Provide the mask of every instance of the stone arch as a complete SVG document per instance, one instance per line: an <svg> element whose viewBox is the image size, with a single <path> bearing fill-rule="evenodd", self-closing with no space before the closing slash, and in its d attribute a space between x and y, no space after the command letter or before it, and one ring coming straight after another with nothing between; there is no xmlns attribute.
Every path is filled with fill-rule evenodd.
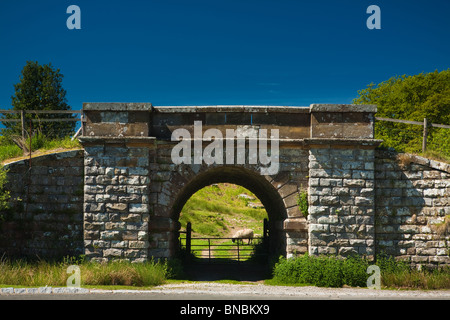
<svg viewBox="0 0 450 320"><path fill-rule="evenodd" d="M177 190L173 192L172 202L169 215L173 226L170 247L170 254L173 255L176 251L178 247L177 243L179 226L178 220L180 216L180 212L187 201L194 193L206 186L216 183L231 183L245 187L255 194L263 204L267 212L269 220L269 225L270 241L269 245L271 254L276 255L286 255L285 236L282 229L283 223L287 216L287 211L282 196L276 188L272 185L268 179L257 171L252 169L240 166L218 166L205 169L184 182L183 184L179 184Z"/></svg>

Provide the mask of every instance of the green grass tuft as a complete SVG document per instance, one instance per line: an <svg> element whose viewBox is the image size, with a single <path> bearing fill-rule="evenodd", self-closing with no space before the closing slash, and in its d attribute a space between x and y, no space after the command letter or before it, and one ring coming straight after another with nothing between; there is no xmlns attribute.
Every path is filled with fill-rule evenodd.
<svg viewBox="0 0 450 320"><path fill-rule="evenodd" d="M166 280L173 275L168 263L151 261L143 263L131 263L127 261L114 261L107 263L102 263L88 262L83 260L79 261L72 259L67 259L62 262L51 262L41 261L37 262L15 261L9 261L3 258L0 262L0 285L13 286L38 287L49 286L66 286L68 277L67 268L72 264L76 264L80 267L81 283L82 286L101 286L110 285L114 286L121 285L125 286L142 287L154 286L163 284Z"/></svg>

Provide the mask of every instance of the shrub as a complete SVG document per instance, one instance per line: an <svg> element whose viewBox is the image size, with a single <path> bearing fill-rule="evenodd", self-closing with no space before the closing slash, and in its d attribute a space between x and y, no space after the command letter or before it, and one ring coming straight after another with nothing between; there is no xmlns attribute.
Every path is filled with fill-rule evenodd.
<svg viewBox="0 0 450 320"><path fill-rule="evenodd" d="M308 199L308 193L304 190L303 190L298 194L297 199L297 204L303 216L306 218L308 217L308 210L309 206Z"/></svg>
<svg viewBox="0 0 450 320"><path fill-rule="evenodd" d="M374 104L378 105L377 117L382 117L407 120L413 120L422 122L425 117L430 123L445 124L450 124L450 69L439 72L423 73L411 76L406 75L393 77L376 85L372 83L365 89L358 91L358 97L352 102L358 104ZM422 126L381 121L376 121L375 126L375 138L384 140L381 146L393 148L401 152L417 153L421 152L423 130ZM442 155L450 156L449 129L438 128L429 128L429 149L439 151Z"/></svg>
<svg viewBox="0 0 450 320"><path fill-rule="evenodd" d="M344 259L344 258L333 256L309 256L307 254L294 258L286 259L281 257L274 267L272 283L284 285L313 285L321 287L341 287L342 285L365 287L369 276L366 272L370 264L365 258L358 256L352 256ZM442 267L429 270L425 268L421 270L417 270L411 267L407 262L395 259L394 257L382 254L377 256L376 265L380 268L382 286L391 288L438 289L450 289L450 267Z"/></svg>
<svg viewBox="0 0 450 320"><path fill-rule="evenodd" d="M366 272L369 262L362 258L357 256L344 259L340 257L332 256L310 256L306 253L305 255L289 259L281 258L274 268L274 282L282 284L307 284L322 287L342 287L343 285L356 286L366 286L366 281L368 276Z"/></svg>
<svg viewBox="0 0 450 320"><path fill-rule="evenodd" d="M366 286L368 277L367 270L369 266L369 262L365 259L359 256L351 256L343 261L342 269L343 277L343 282L348 285L354 287L358 286L362 287Z"/></svg>

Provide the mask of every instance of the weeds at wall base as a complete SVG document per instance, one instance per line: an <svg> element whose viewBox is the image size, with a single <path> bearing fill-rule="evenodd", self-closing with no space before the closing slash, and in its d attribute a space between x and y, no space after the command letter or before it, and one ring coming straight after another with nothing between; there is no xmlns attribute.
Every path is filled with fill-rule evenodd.
<svg viewBox="0 0 450 320"><path fill-rule="evenodd" d="M127 261L112 261L108 263L99 263L86 261L82 258L68 257L59 262L37 261L32 262L23 260L10 261L4 258L0 259L0 285L33 287L56 286L66 286L70 274L67 273L67 268L71 265L76 265L80 267L81 281L81 286L106 286L110 285L115 286L148 287L163 284L168 278L173 277L176 270L168 262L164 261L159 262L151 261L143 263L131 263Z"/></svg>
<svg viewBox="0 0 450 320"><path fill-rule="evenodd" d="M368 278L367 269L369 265L374 264L373 261L369 261L362 257L356 256L345 258L333 256L310 256L306 253L305 255L290 259L280 258L273 271L273 278L270 282L271 284L286 285L312 285L322 287L340 287L344 286L357 287L366 287ZM444 289L450 289L450 268L446 267L427 270L419 270L412 268L405 262L396 260L392 257L383 255L378 257L375 264L380 267L381 273L381 283L383 288L408 289L423 289L427 290Z"/></svg>

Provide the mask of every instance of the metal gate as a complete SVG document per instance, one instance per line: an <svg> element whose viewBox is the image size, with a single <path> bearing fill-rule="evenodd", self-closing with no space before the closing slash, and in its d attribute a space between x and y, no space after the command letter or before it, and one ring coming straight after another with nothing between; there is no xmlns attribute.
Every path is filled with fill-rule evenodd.
<svg viewBox="0 0 450 320"><path fill-rule="evenodd" d="M221 263L234 262L242 262L267 258L268 254L268 239L269 235L267 218L263 221L263 235L260 237L255 237L251 240L247 239L241 239L237 240L232 238L224 237L192 237L192 225L188 221L185 233L180 231L179 243L181 251L185 253L184 257L191 262Z"/></svg>

